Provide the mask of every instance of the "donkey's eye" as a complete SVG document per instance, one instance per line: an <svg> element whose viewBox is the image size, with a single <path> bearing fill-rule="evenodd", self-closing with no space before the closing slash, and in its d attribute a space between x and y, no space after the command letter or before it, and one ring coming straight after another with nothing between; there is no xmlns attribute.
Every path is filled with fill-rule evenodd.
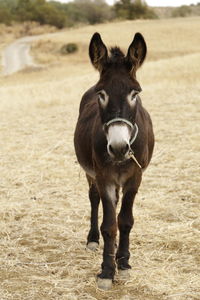
<svg viewBox="0 0 200 300"><path fill-rule="evenodd" d="M137 98L137 96L139 92L134 90L132 90L127 97L128 101L130 105L135 105Z"/></svg>
<svg viewBox="0 0 200 300"><path fill-rule="evenodd" d="M135 100L138 93L138 91L132 91L131 94L131 100Z"/></svg>
<svg viewBox="0 0 200 300"><path fill-rule="evenodd" d="M101 92L98 93L99 101L100 99L103 103L105 100L105 95Z"/></svg>
<svg viewBox="0 0 200 300"><path fill-rule="evenodd" d="M131 100L135 100L137 94L133 94L131 97Z"/></svg>
<svg viewBox="0 0 200 300"><path fill-rule="evenodd" d="M108 102L108 97L107 93L103 90L102 90L100 91L99 91L97 95L98 95L98 99L100 104L103 108L106 107L106 106Z"/></svg>

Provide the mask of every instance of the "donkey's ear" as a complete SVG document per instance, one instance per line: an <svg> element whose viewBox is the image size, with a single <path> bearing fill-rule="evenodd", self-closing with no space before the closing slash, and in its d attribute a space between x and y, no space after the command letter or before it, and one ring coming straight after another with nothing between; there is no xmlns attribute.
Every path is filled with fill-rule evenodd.
<svg viewBox="0 0 200 300"><path fill-rule="evenodd" d="M126 60L129 70L134 72L141 66L145 59L147 51L147 48L146 43L141 33L136 33L132 42L128 49Z"/></svg>
<svg viewBox="0 0 200 300"><path fill-rule="evenodd" d="M89 47L89 55L92 63L95 68L100 72L101 72L108 59L108 54L107 49L103 42L99 33L95 33L92 37Z"/></svg>

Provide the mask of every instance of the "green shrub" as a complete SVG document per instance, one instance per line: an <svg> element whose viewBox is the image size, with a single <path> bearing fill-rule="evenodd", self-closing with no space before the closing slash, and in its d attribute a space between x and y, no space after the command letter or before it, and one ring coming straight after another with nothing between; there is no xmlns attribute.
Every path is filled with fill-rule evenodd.
<svg viewBox="0 0 200 300"><path fill-rule="evenodd" d="M172 13L172 17L185 17L189 15L190 15L191 11L191 8L188 6L184 5L179 7L178 7L174 9Z"/></svg>
<svg viewBox="0 0 200 300"><path fill-rule="evenodd" d="M124 0L116 1L112 7L107 4L104 0L74 0L73 2L65 3L60 3L55 1L39 0L0 0L0 22L8 24L12 23L12 21L24 22L29 21L39 22L41 25L46 24L52 25L58 28L62 28L66 26L70 27L80 23L91 24L103 23L111 20L115 18L128 19L137 19L141 18L145 19L150 18L156 18L156 13L140 0Z"/></svg>
<svg viewBox="0 0 200 300"><path fill-rule="evenodd" d="M60 50L60 53L64 55L74 53L78 51L78 45L75 43L69 43L64 45L63 45Z"/></svg>
<svg viewBox="0 0 200 300"><path fill-rule="evenodd" d="M112 10L110 6L103 0L74 0L76 1L66 4L65 4L67 19L68 23L70 19L72 23L85 23L92 24L102 23L109 20L113 19L114 15Z"/></svg>
<svg viewBox="0 0 200 300"><path fill-rule="evenodd" d="M134 0L136 1L128 0L121 0L117 2L116 3L114 6L115 13L118 18L125 19L149 19L147 18L152 19L157 18L157 16L155 12L147 6L148 5L144 3L140 0Z"/></svg>
<svg viewBox="0 0 200 300"><path fill-rule="evenodd" d="M41 25L46 24L48 24L54 26L58 28L63 28L65 25L65 18L66 18L63 12L56 8L52 3L48 3L44 0L18 0L16 10L16 14L17 20L21 22L28 21L34 21L40 23Z"/></svg>
<svg viewBox="0 0 200 300"><path fill-rule="evenodd" d="M60 29L64 27L65 25L65 18L64 14L57 9L49 3L46 3L46 4L39 6L35 7L35 11L33 17L33 21L39 22L41 25L46 24L48 24L56 27Z"/></svg>
<svg viewBox="0 0 200 300"><path fill-rule="evenodd" d="M0 6L0 23L3 23L7 25L11 25L12 19L12 15L10 11L6 8L1 8Z"/></svg>

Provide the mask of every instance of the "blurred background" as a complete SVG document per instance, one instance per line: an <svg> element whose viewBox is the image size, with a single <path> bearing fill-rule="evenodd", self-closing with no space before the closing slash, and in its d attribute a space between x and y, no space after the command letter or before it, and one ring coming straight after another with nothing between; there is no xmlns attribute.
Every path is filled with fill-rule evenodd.
<svg viewBox="0 0 200 300"><path fill-rule="evenodd" d="M199 191L200 169L200 125L199 121L200 103L200 3L196 1L185 1L121 0L117 1L89 0L61 1L29 0L0 0L0 187L0 299L29 300L67 300L93 300L97 299L116 300L200 300L199 240L200 220ZM102 239L99 251L92 253L85 250L86 239L90 218L90 209L87 185L84 173L78 164L74 153L73 138L81 98L84 92L97 82L99 75L91 66L88 55L88 46L92 36L97 30L108 48L118 45L125 54L136 32L141 32L146 40L148 51L147 58L142 68L138 70L137 78L142 88L141 98L153 121L156 140L155 149L151 164L144 174L143 181L135 202L134 210L135 224L131 234L130 250L131 254L130 262L132 267L130 280L122 282L116 277L112 290L106 293L96 289L95 277L99 270L102 257ZM98 220L101 224L102 210Z"/></svg>
<svg viewBox="0 0 200 300"><path fill-rule="evenodd" d="M47 24L54 26L58 28L76 26L79 24L94 24L106 22L118 19L126 19L130 20L137 19L150 19L172 17L177 17L200 16L200 4L198 1L182 0L171 1L169 0L163 1L147 0L149 1L137 0L124 0L116 1L112 0L108 1L102 0L82 0L66 1L68 0L58 1L32 0L0 0L0 22L10 26L14 22L23 22L28 21L37 22L42 25Z"/></svg>

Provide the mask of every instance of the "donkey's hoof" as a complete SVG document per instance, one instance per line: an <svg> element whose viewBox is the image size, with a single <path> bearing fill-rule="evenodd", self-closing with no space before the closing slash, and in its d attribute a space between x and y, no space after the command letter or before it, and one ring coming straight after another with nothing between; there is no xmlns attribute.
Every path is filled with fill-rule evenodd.
<svg viewBox="0 0 200 300"><path fill-rule="evenodd" d="M95 251L99 248L99 244L96 242L89 242L87 245L87 249L92 250L90 251Z"/></svg>
<svg viewBox="0 0 200 300"><path fill-rule="evenodd" d="M99 289L104 290L110 290L112 287L112 279L103 279L98 277L97 280L97 285Z"/></svg>
<svg viewBox="0 0 200 300"><path fill-rule="evenodd" d="M125 281L130 279L130 276L129 269L121 270L119 268L118 273L119 280Z"/></svg>

